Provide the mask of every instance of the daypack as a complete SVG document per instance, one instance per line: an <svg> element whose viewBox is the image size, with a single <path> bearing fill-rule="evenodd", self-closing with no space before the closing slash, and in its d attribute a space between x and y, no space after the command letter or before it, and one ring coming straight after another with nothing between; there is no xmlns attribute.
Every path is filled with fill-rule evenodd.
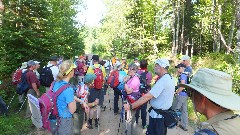
<svg viewBox="0 0 240 135"><path fill-rule="evenodd" d="M78 61L76 64L77 68L74 69L74 74L78 76L84 76L84 67L83 69L84 64L82 62Z"/></svg>
<svg viewBox="0 0 240 135"><path fill-rule="evenodd" d="M27 81L26 75L29 70L26 70L23 74L22 72L21 78L21 82L17 84L17 86L16 90L17 94L21 95L27 91L29 90L29 86L30 86Z"/></svg>
<svg viewBox="0 0 240 135"><path fill-rule="evenodd" d="M13 74L12 77L12 81L13 85L16 85L20 83L21 81L22 69L18 68Z"/></svg>
<svg viewBox="0 0 240 135"><path fill-rule="evenodd" d="M148 90L148 88L149 88L147 84L147 80L146 76L148 72L147 71L142 73L141 73L139 78L140 82L139 90L141 94L146 94Z"/></svg>
<svg viewBox="0 0 240 135"><path fill-rule="evenodd" d="M164 119L164 123L167 128L171 129L175 127L180 119L181 113L181 112L177 110L178 111L175 111L171 109L165 110L159 109L155 109L152 107L150 107L148 111L150 114L151 110L153 110L158 114L162 115Z"/></svg>
<svg viewBox="0 0 240 135"><path fill-rule="evenodd" d="M28 94L29 103L31 112L32 114L31 118L33 123L37 128L41 128L41 127L46 129L49 131L54 132L57 130L59 123L59 119L57 105L57 98L64 90L70 86L70 84L66 84L61 87L55 92L52 89L54 85L54 82L53 82L50 87L50 89L39 98L38 99L30 94Z"/></svg>
<svg viewBox="0 0 240 135"><path fill-rule="evenodd" d="M88 89L87 85L85 85L82 81L79 86L78 84L78 86L76 92L77 97L81 99L79 100L82 100L84 103L86 99L88 94Z"/></svg>
<svg viewBox="0 0 240 135"><path fill-rule="evenodd" d="M112 71L110 74L109 79L108 77L107 83L111 88L115 88L118 87L119 83L119 71L115 70L117 71Z"/></svg>
<svg viewBox="0 0 240 135"><path fill-rule="evenodd" d="M94 80L93 87L94 88L98 90L102 89L104 79L103 74L101 68L101 66L100 66L97 68L93 66L92 67L93 71L94 69L94 74L96 75L96 79Z"/></svg>
<svg viewBox="0 0 240 135"><path fill-rule="evenodd" d="M53 65L49 67L45 66L42 70L40 74L40 83L41 85L46 87L50 87L51 84L54 80L53 76L52 71L53 70L49 69L55 65Z"/></svg>

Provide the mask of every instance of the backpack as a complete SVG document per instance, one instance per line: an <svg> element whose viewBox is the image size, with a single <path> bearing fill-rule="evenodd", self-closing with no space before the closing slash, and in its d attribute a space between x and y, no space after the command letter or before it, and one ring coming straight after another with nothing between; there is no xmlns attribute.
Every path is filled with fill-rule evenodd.
<svg viewBox="0 0 240 135"><path fill-rule="evenodd" d="M139 78L140 82L139 90L141 94L146 94L148 90L147 80L146 76L148 72L147 71L142 73L141 73Z"/></svg>
<svg viewBox="0 0 240 135"><path fill-rule="evenodd" d="M39 81L40 79L40 83L42 86L49 87L50 87L51 84L54 80L53 76L52 71L53 70L49 69L55 65L53 65L49 67L45 66L42 70L40 74L40 78Z"/></svg>
<svg viewBox="0 0 240 135"><path fill-rule="evenodd" d="M21 81L22 69L18 68L13 74L12 77L12 81L13 85L16 85L20 83Z"/></svg>
<svg viewBox="0 0 240 135"><path fill-rule="evenodd" d="M54 132L57 130L59 123L59 119L57 105L57 98L64 90L70 86L69 84L66 84L61 87L55 92L52 89L54 85L54 82L53 82L50 87L50 89L39 98L37 98L33 96L30 94L27 95L28 97L30 109L32 114L31 119L34 125L38 128L44 128L48 130L49 131Z"/></svg>
<svg viewBox="0 0 240 135"><path fill-rule="evenodd" d="M23 74L22 72L21 78L21 82L17 84L17 89L16 90L17 94L21 95L27 91L28 91L30 85L28 84L27 80L26 75L29 70L26 70Z"/></svg>
<svg viewBox="0 0 240 135"><path fill-rule="evenodd" d="M93 87L94 88L98 90L102 89L104 79L103 74L101 68L101 66L100 66L97 68L93 66L92 67L93 71L94 69L94 74L96 75L96 79L94 80Z"/></svg>
<svg viewBox="0 0 240 135"><path fill-rule="evenodd" d="M82 99L83 103L86 99L88 94L88 89L87 85L85 85L82 81L79 86L78 84L78 86L76 92L77 97L80 98L81 101Z"/></svg>
<svg viewBox="0 0 240 135"><path fill-rule="evenodd" d="M109 79L108 77L107 83L111 88L115 88L118 87L119 83L119 71L115 70L117 71L112 71L110 74Z"/></svg>
<svg viewBox="0 0 240 135"><path fill-rule="evenodd" d="M84 64L81 62L79 61L75 64L77 64L77 68L74 69L74 74L78 76L79 74L79 76L83 76L84 74L84 69L83 68Z"/></svg>

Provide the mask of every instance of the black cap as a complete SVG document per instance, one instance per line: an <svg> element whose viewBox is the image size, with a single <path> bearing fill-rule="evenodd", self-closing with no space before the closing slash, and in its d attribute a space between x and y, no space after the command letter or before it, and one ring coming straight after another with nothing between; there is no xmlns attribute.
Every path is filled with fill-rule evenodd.
<svg viewBox="0 0 240 135"><path fill-rule="evenodd" d="M97 55L93 55L92 58L93 60L98 61L99 61L99 56Z"/></svg>
<svg viewBox="0 0 240 135"><path fill-rule="evenodd" d="M186 68L186 66L182 63L181 63L176 66L175 67L175 68L179 68L182 67Z"/></svg>
<svg viewBox="0 0 240 135"><path fill-rule="evenodd" d="M51 56L50 58L50 61L58 61L58 57L54 55L55 56Z"/></svg>

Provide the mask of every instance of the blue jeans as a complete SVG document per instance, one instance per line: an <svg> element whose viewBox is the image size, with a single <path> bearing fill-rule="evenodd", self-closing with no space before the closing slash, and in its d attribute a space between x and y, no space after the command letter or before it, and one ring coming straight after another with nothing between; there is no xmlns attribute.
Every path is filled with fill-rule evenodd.
<svg viewBox="0 0 240 135"><path fill-rule="evenodd" d="M142 126L144 127L146 124L147 110L147 103L143 104L139 109L138 107L138 111L137 109L135 114L136 120L137 124L138 122L140 110L141 112Z"/></svg>
<svg viewBox="0 0 240 135"><path fill-rule="evenodd" d="M164 123L164 119L162 118L151 118L149 115L149 124L147 130L146 135L166 135L167 133L167 128Z"/></svg>
<svg viewBox="0 0 240 135"><path fill-rule="evenodd" d="M116 89L118 88L113 88L114 92L114 113L118 113L119 107L118 109L118 104L119 96L121 96L122 95L120 90Z"/></svg>
<svg viewBox="0 0 240 135"><path fill-rule="evenodd" d="M0 97L0 109L2 113L2 114L6 115L7 113L7 108L6 104L3 100L1 96Z"/></svg>

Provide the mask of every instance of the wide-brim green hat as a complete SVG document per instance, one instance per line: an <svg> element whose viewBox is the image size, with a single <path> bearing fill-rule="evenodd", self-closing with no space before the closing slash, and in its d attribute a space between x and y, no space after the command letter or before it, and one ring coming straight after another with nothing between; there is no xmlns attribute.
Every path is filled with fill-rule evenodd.
<svg viewBox="0 0 240 135"><path fill-rule="evenodd" d="M179 84L179 86L192 88L200 93L215 103L225 108L232 110L240 110L240 96L237 95L232 92L232 76L224 72L212 69L204 68L200 68L193 77L190 84Z"/></svg>

